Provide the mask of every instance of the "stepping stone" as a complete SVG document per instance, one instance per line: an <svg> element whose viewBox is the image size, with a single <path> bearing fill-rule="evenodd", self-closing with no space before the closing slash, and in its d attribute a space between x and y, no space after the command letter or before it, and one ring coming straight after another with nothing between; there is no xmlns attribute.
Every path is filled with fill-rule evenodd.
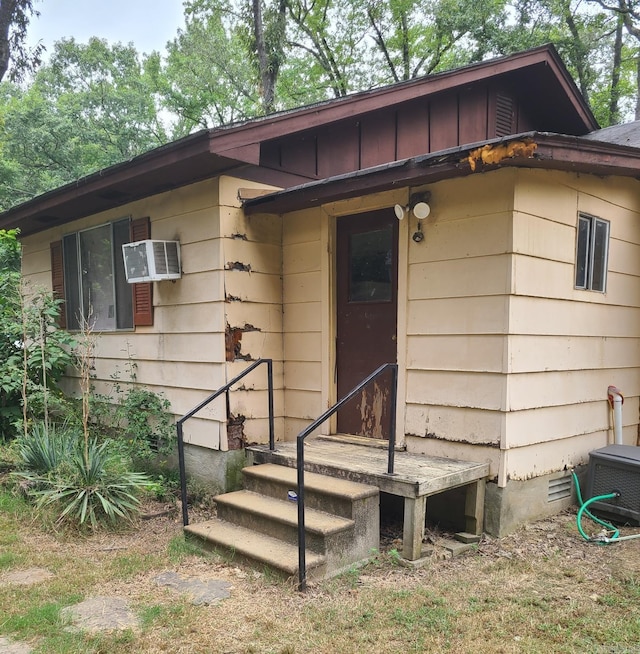
<svg viewBox="0 0 640 654"><path fill-rule="evenodd" d="M195 578L183 577L177 573L168 571L155 578L156 584L169 587L179 592L189 595L193 604L198 605L208 605L230 597L230 589L233 587L227 582L215 579L203 581Z"/></svg>
<svg viewBox="0 0 640 654"><path fill-rule="evenodd" d="M25 644L17 642L10 641L8 638L0 637L0 654L29 654L32 652L32 648Z"/></svg>
<svg viewBox="0 0 640 654"><path fill-rule="evenodd" d="M42 582L54 577L54 574L48 570L43 568L30 568L28 569L12 571L0 576L0 583L4 584L19 585L31 585Z"/></svg>
<svg viewBox="0 0 640 654"><path fill-rule="evenodd" d="M78 629L93 632L131 629L136 628L139 624L137 616L130 610L127 600L119 597L96 596L88 599L78 604L64 608L61 612L63 618L70 620L73 629Z"/></svg>

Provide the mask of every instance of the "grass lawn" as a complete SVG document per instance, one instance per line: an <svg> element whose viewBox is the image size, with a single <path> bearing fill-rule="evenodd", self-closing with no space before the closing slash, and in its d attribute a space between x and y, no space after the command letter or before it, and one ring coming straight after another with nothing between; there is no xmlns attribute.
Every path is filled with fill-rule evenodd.
<svg viewBox="0 0 640 654"><path fill-rule="evenodd" d="M0 636L30 645L37 654L167 652L250 654L424 652L487 653L530 652L547 654L565 652L640 653L640 539L609 546L587 544L578 536L573 513L532 524L505 539L486 539L472 552L453 559L434 559L418 571L400 566L394 551L378 553L367 566L313 586L304 594L297 593L294 583L256 572L213 554L202 554L183 539L178 514L140 521L135 528L121 533L107 532L85 537L43 529L22 501L0 490ZM139 618L139 628L107 633L75 632L62 616L61 609L91 597L112 595L126 598ZM185 597L155 583L155 577L165 570L199 578L224 580L232 584L231 597L211 606L195 606ZM47 569L53 576L30 586L9 585L4 579L8 574L34 567Z"/></svg>

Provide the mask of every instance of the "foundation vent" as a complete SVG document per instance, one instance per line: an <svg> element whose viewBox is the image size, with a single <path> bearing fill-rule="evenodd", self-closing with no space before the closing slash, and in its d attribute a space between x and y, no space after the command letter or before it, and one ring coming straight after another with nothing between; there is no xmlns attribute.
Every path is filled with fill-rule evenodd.
<svg viewBox="0 0 640 654"><path fill-rule="evenodd" d="M558 501L556 500L566 499L571 497L572 483L571 475L549 480L548 489L548 502Z"/></svg>

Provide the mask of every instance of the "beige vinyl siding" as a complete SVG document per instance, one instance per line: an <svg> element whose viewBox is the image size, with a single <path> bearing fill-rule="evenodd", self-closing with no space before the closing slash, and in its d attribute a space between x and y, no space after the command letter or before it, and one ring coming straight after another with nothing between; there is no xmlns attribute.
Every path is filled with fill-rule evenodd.
<svg viewBox="0 0 640 654"><path fill-rule="evenodd" d="M285 438L291 440L312 420L322 413L323 373L323 341L328 338L328 334L323 334L323 312L327 310L327 299L324 295L322 254L327 252L327 246L323 242L326 226L323 231L323 222L328 219L320 209L285 215L283 226L283 271L284 351L285 413L286 417Z"/></svg>
<svg viewBox="0 0 640 654"><path fill-rule="evenodd" d="M23 239L23 269L26 280L51 288L49 244L60 239L65 234L112 221L127 216L134 218L149 216L151 221L151 236L155 239L180 241L183 273L179 281L154 283L154 325L123 332L107 332L96 335L96 378L94 382L97 393L114 397L113 376L117 374L122 382L128 382L130 365L135 362L136 381L168 398L175 416L183 415L223 383L226 377L225 362L225 304L218 180L208 180L109 210ZM185 441L215 449L226 449L224 400L204 410L199 418L188 422L185 428ZM68 392L77 393L77 385L72 376L65 381Z"/></svg>
<svg viewBox="0 0 640 654"><path fill-rule="evenodd" d="M576 360L580 362L582 371L592 370L626 368L636 369L637 363L640 359L640 337L610 337L598 339L596 343L590 336L568 336L528 334L512 335L509 340L509 372L515 373L528 372L542 372L551 368L557 371L574 369ZM545 357L540 357L540 352L545 352Z"/></svg>
<svg viewBox="0 0 640 654"><path fill-rule="evenodd" d="M247 368L255 359L268 358L273 359L275 431L278 438L283 431L282 365L283 357L282 313L282 220L276 216L266 215L244 216L238 197L238 188L249 186L256 189L262 186L224 175L220 179L220 213L221 249L225 306L225 329L242 330L239 354L235 360L226 364L225 381L229 381ZM267 365L262 365L232 388L230 395L230 406L233 416L244 416L243 432L248 443L267 443L269 438L268 423L269 413L267 375Z"/></svg>
<svg viewBox="0 0 640 654"><path fill-rule="evenodd" d="M611 417L606 398L607 385L616 384L626 395L623 416L625 442L636 444L640 385L640 189L634 180L605 180L559 172L522 170L502 170L462 180L453 180L432 185L432 214L426 222L424 244L409 244L409 263L406 419L407 444L410 450L452 456L463 444L500 446L500 456L487 455L487 449L465 449L465 456L472 460L482 456L492 460L492 474L499 474L499 484L559 470L568 462L584 463L594 443L603 447L611 437ZM607 290L606 294L574 289L576 224L579 210L611 221Z"/></svg>
<svg viewBox="0 0 640 654"><path fill-rule="evenodd" d="M424 451L429 445L418 445L420 441L440 441L454 443L472 443L488 444L498 448L500 444L500 436L504 429L504 413L500 411L489 411L485 409L473 409L466 406L455 406L429 405L422 402L417 402L413 404L407 404L406 419L406 427L408 440L411 444L410 451ZM469 461L479 461L472 457Z"/></svg>
<svg viewBox="0 0 640 654"><path fill-rule="evenodd" d="M568 470L587 461L583 452L588 452L602 447L606 437L606 432L595 432L588 434L581 434L561 440L554 440L532 447L513 448L504 452L504 465L500 477L506 476L510 479L524 480L549 473L549 462L553 462L553 471Z"/></svg>
<svg viewBox="0 0 640 654"><path fill-rule="evenodd" d="M432 213L423 225L425 240L421 243L409 242L408 269L406 407L405 428L408 450L440 456L457 456L475 461L491 461L493 474L497 474L500 461L498 448L504 431L504 406L507 393L506 358L509 308L508 301L511 285L511 228L513 171L501 171L493 174L443 182L430 186Z"/></svg>
<svg viewBox="0 0 640 654"><path fill-rule="evenodd" d="M408 304L407 329L409 344L412 336L422 336L431 334L442 335L485 335L506 334L508 321L509 297L503 296L445 298L418 300L412 300Z"/></svg>
<svg viewBox="0 0 640 654"><path fill-rule="evenodd" d="M589 451L612 442L612 417L607 401L607 387L613 383L626 394L623 409L623 440L630 445L636 443L640 389L640 309L640 188L635 180L606 179L555 172L520 170L517 175L514 200L513 293L509 307L508 383L506 429L503 445L507 452L500 482L505 483L506 479L524 479L587 461ZM606 294L574 289L575 273L574 263L577 216L580 210L611 222Z"/></svg>
<svg viewBox="0 0 640 654"><path fill-rule="evenodd" d="M490 470L499 470L503 458L503 454L499 448L494 445L483 445L471 442L454 442L432 438L428 439L423 438L421 439L411 439L411 452L431 456L456 459L464 461L487 462L490 466Z"/></svg>
<svg viewBox="0 0 640 654"><path fill-rule="evenodd" d="M429 335L413 335L408 344L407 364L409 369L418 370L464 371L475 372L504 373L507 365L506 356L505 339L502 335L492 334L478 334L467 336L459 334L444 335L436 334Z"/></svg>

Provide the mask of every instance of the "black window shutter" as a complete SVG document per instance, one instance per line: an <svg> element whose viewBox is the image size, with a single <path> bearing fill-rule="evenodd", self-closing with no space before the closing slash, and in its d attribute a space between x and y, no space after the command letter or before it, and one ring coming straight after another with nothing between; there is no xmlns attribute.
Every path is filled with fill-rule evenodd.
<svg viewBox="0 0 640 654"><path fill-rule="evenodd" d="M149 326L153 325L153 286L152 282L147 282L132 285L133 301L133 318L134 326ZM144 217L132 221L130 230L131 242L149 239L151 237L150 228L150 217Z"/></svg>
<svg viewBox="0 0 640 654"><path fill-rule="evenodd" d="M66 328L66 311L64 301L66 298L65 295L64 276L63 255L62 241L57 241L50 244L52 284L53 297L64 302L60 306L60 312L58 318L58 323L61 328Z"/></svg>

